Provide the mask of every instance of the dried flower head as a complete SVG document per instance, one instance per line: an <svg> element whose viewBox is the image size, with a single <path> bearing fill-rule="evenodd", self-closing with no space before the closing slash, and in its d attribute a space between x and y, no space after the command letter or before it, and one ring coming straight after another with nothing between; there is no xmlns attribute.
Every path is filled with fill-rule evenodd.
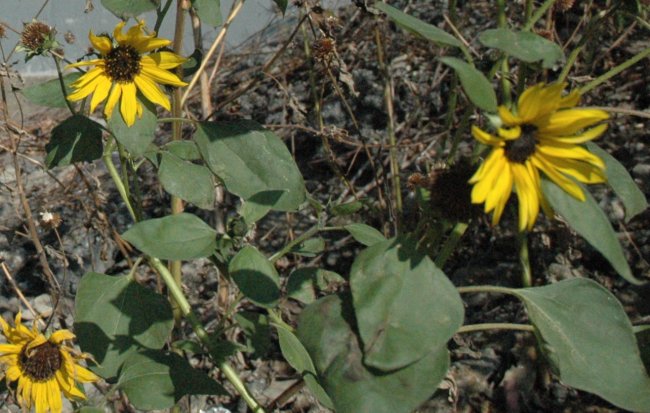
<svg viewBox="0 0 650 413"><path fill-rule="evenodd" d="M0 23L0 38L2 38L6 37L6 29L4 25Z"/></svg>
<svg viewBox="0 0 650 413"><path fill-rule="evenodd" d="M64 34L64 40L69 44L74 44L76 40L76 36L71 32L69 31Z"/></svg>
<svg viewBox="0 0 650 413"><path fill-rule="evenodd" d="M57 228L61 225L62 221L60 214L47 211L45 211L40 214L41 218L40 222L43 227L47 229L53 229Z"/></svg>
<svg viewBox="0 0 650 413"><path fill-rule="evenodd" d="M325 37L316 41L312 45L312 49L314 58L319 61L330 61L334 57L336 50L336 44L334 39L327 37Z"/></svg>
<svg viewBox="0 0 650 413"><path fill-rule="evenodd" d="M556 11L562 12L566 12L567 11L573 6L574 2L574 0L557 0L554 5Z"/></svg>
<svg viewBox="0 0 650 413"><path fill-rule="evenodd" d="M21 35L20 46L20 50L27 52L27 60L36 55L46 55L49 51L53 50L59 46L55 39L56 30L55 29L39 21L34 21L25 24Z"/></svg>

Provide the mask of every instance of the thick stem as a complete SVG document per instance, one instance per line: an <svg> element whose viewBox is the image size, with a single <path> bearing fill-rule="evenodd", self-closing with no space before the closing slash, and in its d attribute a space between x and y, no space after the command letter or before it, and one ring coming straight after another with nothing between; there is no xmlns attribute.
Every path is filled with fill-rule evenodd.
<svg viewBox="0 0 650 413"><path fill-rule="evenodd" d="M505 330L522 331L533 332L535 331L533 326L524 324L502 323L484 323L480 324L467 325L460 327L457 333L466 333L482 331L491 330Z"/></svg>
<svg viewBox="0 0 650 413"><path fill-rule="evenodd" d="M631 58L601 75L583 87L579 90L580 94L584 94L604 82L615 76L645 58L650 56L650 47L648 47Z"/></svg>
<svg viewBox="0 0 650 413"><path fill-rule="evenodd" d="M522 286L525 288L532 286L532 272L530 264L529 256L528 243L527 231L520 231L518 235L517 239L519 247L519 259L522 269Z"/></svg>
<svg viewBox="0 0 650 413"><path fill-rule="evenodd" d="M443 245L438 255L435 260L435 263L438 268L443 268L446 262L456 248L460 240L468 227L468 224L464 222L458 222L454 227L451 233L448 238Z"/></svg>
<svg viewBox="0 0 650 413"><path fill-rule="evenodd" d="M546 0L527 21L526 25L523 27L522 31L530 31L536 22L542 17L543 17L547 10L552 7L556 0Z"/></svg>

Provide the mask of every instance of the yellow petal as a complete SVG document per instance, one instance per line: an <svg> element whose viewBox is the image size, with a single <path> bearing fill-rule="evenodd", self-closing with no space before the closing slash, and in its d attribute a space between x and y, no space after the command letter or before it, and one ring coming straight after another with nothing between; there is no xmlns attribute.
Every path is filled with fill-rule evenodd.
<svg viewBox="0 0 650 413"><path fill-rule="evenodd" d="M47 390L47 384L43 382L35 382L33 385L33 395L34 405L36 413L46 413L48 408L47 397L48 388Z"/></svg>
<svg viewBox="0 0 650 413"><path fill-rule="evenodd" d="M521 129L519 126L515 126L508 129L509 128L498 128L498 136L505 140L513 140L519 138L521 135Z"/></svg>
<svg viewBox="0 0 650 413"><path fill-rule="evenodd" d="M63 330L58 330L51 335L49 340L54 343L56 344L60 344L62 342L66 340L72 340L76 337L73 333L66 329L61 329Z"/></svg>
<svg viewBox="0 0 650 413"><path fill-rule="evenodd" d="M538 189L535 184L535 180L526 165L518 163L511 163L512 173L519 202L519 230L522 231L532 229L539 211Z"/></svg>
<svg viewBox="0 0 650 413"><path fill-rule="evenodd" d="M99 76L106 73L105 72L103 67L95 67L83 75L71 84L71 87L75 89L80 89L92 82Z"/></svg>
<svg viewBox="0 0 650 413"><path fill-rule="evenodd" d="M595 109L567 109L553 113L549 118L547 124L539 127L539 133L548 136L565 136L572 135L586 128L596 124L609 118L607 112Z"/></svg>
<svg viewBox="0 0 650 413"><path fill-rule="evenodd" d="M96 65L102 64L104 63L104 59L90 59L92 60L82 61L66 65L65 68L66 70L70 68L83 67L83 66Z"/></svg>
<svg viewBox="0 0 650 413"><path fill-rule="evenodd" d="M573 91L567 95L561 98L561 101L559 107L561 109L565 108L574 107L579 103L581 96L578 90Z"/></svg>
<svg viewBox="0 0 650 413"><path fill-rule="evenodd" d="M158 67L162 69L172 69L184 63L187 59L178 55L174 53L163 51L164 52L153 53L147 56L143 56L142 61L141 59L142 64L150 64Z"/></svg>
<svg viewBox="0 0 650 413"><path fill-rule="evenodd" d="M93 47L100 52L101 55L105 55L109 53L112 49L112 44L109 38L105 36L96 36L91 30L89 34L89 39Z"/></svg>
<svg viewBox="0 0 650 413"><path fill-rule="evenodd" d="M539 118L545 116L554 111L558 108L561 102L561 94L566 84L557 83L545 87L542 83L527 89L522 95L518 101L518 114L524 123L533 123Z"/></svg>
<svg viewBox="0 0 650 413"><path fill-rule="evenodd" d="M137 75L134 79L134 81L138 88L147 99L153 103L158 104L162 106L167 110L171 110L171 106L168 98L158 87L155 82L144 76Z"/></svg>
<svg viewBox="0 0 650 413"><path fill-rule="evenodd" d="M21 351L23 346L22 345L10 344L0 344L0 354L6 355L9 354L19 354Z"/></svg>
<svg viewBox="0 0 650 413"><path fill-rule="evenodd" d="M51 413L61 413L62 409L62 405L61 392L59 388L55 379L51 379L47 381L48 385L48 392L47 390L48 405Z"/></svg>
<svg viewBox="0 0 650 413"><path fill-rule="evenodd" d="M122 32L124 26L126 22L122 21L118 23L114 29L113 36L114 39L120 44L124 43L127 39L127 38Z"/></svg>
<svg viewBox="0 0 650 413"><path fill-rule="evenodd" d="M482 203L486 199L487 193L491 188L494 180L504 166L504 152L502 148L498 148L493 150L485 161L469 181L470 184L475 184L472 193L472 203ZM478 185L479 189L476 188Z"/></svg>
<svg viewBox="0 0 650 413"><path fill-rule="evenodd" d="M556 170L543 154L540 153L536 153L530 157L530 161L539 169L544 172L545 175L566 192L575 198L581 201L585 201L585 196L580 186L564 175Z"/></svg>
<svg viewBox="0 0 650 413"><path fill-rule="evenodd" d="M132 126L135 122L137 111L137 104L136 95L137 91L136 87L134 83L125 83L121 85L122 87L122 93L120 109L123 119L127 126Z"/></svg>
<svg viewBox="0 0 650 413"><path fill-rule="evenodd" d="M26 347L27 352L28 351L43 344L47 342L47 338L41 334L40 334L32 340Z"/></svg>
<svg viewBox="0 0 650 413"><path fill-rule="evenodd" d="M96 85L91 101L90 108L90 113L94 112L98 104L105 100L108 95L112 85L112 81L109 77L102 74L97 78Z"/></svg>
<svg viewBox="0 0 650 413"><path fill-rule="evenodd" d="M143 76L148 77L152 80L160 84L166 84L174 86L185 86L188 84L181 80L174 74L166 70L160 69L154 66L146 65L142 65L140 75Z"/></svg>
<svg viewBox="0 0 650 413"><path fill-rule="evenodd" d="M503 146L504 144L503 140L488 133L473 125L471 131L473 137L480 142L487 145L494 146Z"/></svg>
<svg viewBox="0 0 650 413"><path fill-rule="evenodd" d="M603 169L582 161L578 160L563 158L555 158L547 157L550 163L560 172L573 177L580 182L591 184L602 183L606 181L606 176Z"/></svg>
<svg viewBox="0 0 650 413"><path fill-rule="evenodd" d="M75 365L75 380L84 383L99 381L99 377L89 370L79 365Z"/></svg>
<svg viewBox="0 0 650 413"><path fill-rule="evenodd" d="M17 393L20 397L19 399L19 403L21 402L31 408L32 394L32 389L33 385L31 380L26 378L22 378L18 383Z"/></svg>
<svg viewBox="0 0 650 413"><path fill-rule="evenodd" d="M596 126L576 135L568 136L549 136L547 137L539 133L537 134L537 138L543 143L548 141L564 143L569 144L580 144L585 142L590 141L602 135L607 129L608 125L605 123Z"/></svg>
<svg viewBox="0 0 650 413"><path fill-rule="evenodd" d="M119 100L121 96L122 92L122 85L118 83L113 86L113 87L110 93L106 104L104 109L104 113L107 119L110 119L112 115L115 106Z"/></svg>
<svg viewBox="0 0 650 413"><path fill-rule="evenodd" d="M171 40L161 38L153 37L143 37L145 38L138 39L137 43L133 44L137 51L142 54L153 50L162 48L168 46L172 43Z"/></svg>
<svg viewBox="0 0 650 413"><path fill-rule="evenodd" d="M536 145L536 151L554 158L560 158L575 159L587 162L604 170L605 165L602 159L580 146L568 144L564 144L556 142L547 141Z"/></svg>
<svg viewBox="0 0 650 413"><path fill-rule="evenodd" d="M6 377L8 381L12 382L17 380L22 376L22 372L18 366L19 365L12 365L7 368L6 373Z"/></svg>
<svg viewBox="0 0 650 413"><path fill-rule="evenodd" d="M498 111L500 118L506 126L515 126L519 125L523 123L522 119L519 117L514 115L507 107L503 106L499 106Z"/></svg>

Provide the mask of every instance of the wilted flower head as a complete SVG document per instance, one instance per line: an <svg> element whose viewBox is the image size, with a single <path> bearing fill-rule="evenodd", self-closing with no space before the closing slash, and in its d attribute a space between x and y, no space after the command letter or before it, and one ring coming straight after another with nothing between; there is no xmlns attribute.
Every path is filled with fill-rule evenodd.
<svg viewBox="0 0 650 413"><path fill-rule="evenodd" d="M580 98L579 93L573 92L565 96L561 95L566 84L539 84L524 90L513 111L504 106L499 106L499 116L502 124L491 134L476 126L472 127L472 136L482 143L491 146L492 150L469 182L474 185L471 196L473 203L485 203L485 212L493 212L492 224L497 224L513 189L517 194L519 205L519 231L533 228L540 206L550 215L551 209L542 193L540 171L550 180L577 199L584 201L585 196L581 188L575 181L586 183L600 183L606 180L604 162L581 145L603 134L608 126L603 122L609 117L605 111L586 108L575 108Z"/></svg>
<svg viewBox="0 0 650 413"><path fill-rule="evenodd" d="M19 49L27 53L27 60L37 55L44 55L60 46L55 39L56 32L55 29L39 21L34 21L25 24L21 36L20 45Z"/></svg>

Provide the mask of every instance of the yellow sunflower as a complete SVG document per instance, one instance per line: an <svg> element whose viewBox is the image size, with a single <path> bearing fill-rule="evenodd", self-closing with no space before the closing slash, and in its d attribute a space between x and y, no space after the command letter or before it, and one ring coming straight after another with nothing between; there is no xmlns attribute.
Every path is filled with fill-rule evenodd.
<svg viewBox="0 0 650 413"><path fill-rule="evenodd" d="M539 171L569 194L584 202L585 196L581 188L573 179L585 183L600 183L606 181L604 161L580 145L603 134L608 127L603 122L609 115L601 110L575 107L581 97L577 91L562 97L562 92L566 85L559 83L550 85L538 84L529 88L519 97L514 113L504 106L499 106L499 115L503 126L496 129L496 134L488 133L475 126L471 127L474 139L493 147L490 153L469 182L474 185L471 196L473 203L485 203L485 213L493 211L492 224L497 224L514 187L519 203L519 230L532 229L541 206L549 215L551 210L542 192Z"/></svg>
<svg viewBox="0 0 650 413"><path fill-rule="evenodd" d="M16 392L18 403L29 411L34 406L36 413L60 413L62 409L61 391L69 399L85 399L85 395L78 389L76 382L86 383L96 381L100 379L94 373L79 365L77 361L90 357L83 354L79 354L73 349L63 344L66 340L73 340L76 336L67 330L59 330L55 332L48 338L38 331L35 324L31 330L21 323L21 315L19 312L15 319L15 327L10 326L1 316L0 321L3 335L7 338L8 344L0 344L0 364L4 365L7 382L17 382Z"/></svg>
<svg viewBox="0 0 650 413"><path fill-rule="evenodd" d="M108 98L104 111L105 116L109 120L117 102L121 100L120 111L127 126L133 125L136 116L141 117L143 109L136 96L138 90L151 102L161 105L167 110L171 108L169 99L157 85L164 84L178 87L188 85L168 70L179 67L186 59L174 53L165 51L145 54L152 51L169 45L170 40L155 37L155 33L146 36L144 31L145 21L139 21L137 25L130 28L125 35L121 32L126 22L121 22L114 28L113 39L105 35L96 36L90 31L89 38L93 46L100 54L100 58L76 63L66 66L70 68L84 66L95 66L70 85L76 90L67 97L72 101L77 101L93 94L90 105L91 113L103 101Z"/></svg>

